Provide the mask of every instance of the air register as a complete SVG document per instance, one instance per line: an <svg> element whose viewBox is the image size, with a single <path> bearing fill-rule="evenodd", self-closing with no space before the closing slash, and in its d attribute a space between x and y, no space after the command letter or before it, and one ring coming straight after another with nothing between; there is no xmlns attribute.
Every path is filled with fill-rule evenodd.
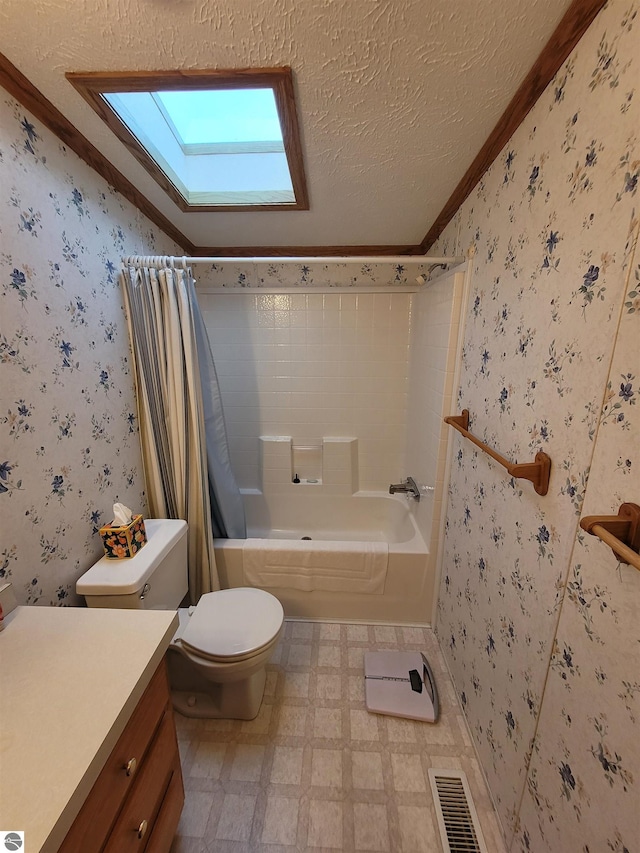
<svg viewBox="0 0 640 853"><path fill-rule="evenodd" d="M365 694L366 707L371 712L434 723L439 719L439 703L437 689L432 670L426 657L419 651L366 651L364 656Z"/></svg>

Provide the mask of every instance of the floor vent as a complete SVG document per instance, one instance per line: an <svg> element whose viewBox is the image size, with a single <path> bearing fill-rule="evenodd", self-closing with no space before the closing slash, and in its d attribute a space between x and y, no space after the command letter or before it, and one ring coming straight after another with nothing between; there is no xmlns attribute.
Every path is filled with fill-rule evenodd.
<svg viewBox="0 0 640 853"><path fill-rule="evenodd" d="M429 776L436 809L444 853L487 853L478 818L465 773L461 771L429 769Z"/></svg>

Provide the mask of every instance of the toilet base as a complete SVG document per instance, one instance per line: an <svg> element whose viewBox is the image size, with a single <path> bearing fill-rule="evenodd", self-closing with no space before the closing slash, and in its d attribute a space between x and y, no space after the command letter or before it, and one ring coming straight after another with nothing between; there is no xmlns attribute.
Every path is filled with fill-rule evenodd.
<svg viewBox="0 0 640 853"><path fill-rule="evenodd" d="M211 719L230 719L251 720L256 717L261 707L266 681L266 670L262 667L245 679L222 683L208 681L196 672L189 672L185 679L185 667L174 659L178 666L172 666L172 654L168 657L172 702L175 710L185 717Z"/></svg>

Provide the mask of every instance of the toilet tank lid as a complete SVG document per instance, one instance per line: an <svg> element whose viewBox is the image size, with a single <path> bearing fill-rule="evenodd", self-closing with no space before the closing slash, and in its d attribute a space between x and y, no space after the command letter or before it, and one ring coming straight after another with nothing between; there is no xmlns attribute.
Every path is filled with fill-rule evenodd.
<svg viewBox="0 0 640 853"><path fill-rule="evenodd" d="M170 549L187 533L187 522L176 519L144 519L147 541L144 546L134 557L125 559L110 559L104 556L79 578L76 584L76 592L82 596L117 595L124 595L138 592Z"/></svg>

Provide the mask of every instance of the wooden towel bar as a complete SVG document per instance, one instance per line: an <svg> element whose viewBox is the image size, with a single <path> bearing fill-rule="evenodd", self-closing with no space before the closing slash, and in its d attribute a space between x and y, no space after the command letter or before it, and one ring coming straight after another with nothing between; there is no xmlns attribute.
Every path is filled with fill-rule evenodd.
<svg viewBox="0 0 640 853"><path fill-rule="evenodd" d="M593 535L597 536L610 547L619 560L640 570L640 510L640 506L634 503L624 503L619 506L618 515L604 516L584 516L580 521L581 528Z"/></svg>
<svg viewBox="0 0 640 853"><path fill-rule="evenodd" d="M460 415L445 417L444 422L452 426L466 438L485 452L500 464L505 467L510 475L516 478L523 478L531 481L536 492L540 495L546 495L548 490L551 466L551 458L545 453L540 451L536 454L534 462L528 463L512 463L468 431L469 421L469 409L464 409Z"/></svg>

